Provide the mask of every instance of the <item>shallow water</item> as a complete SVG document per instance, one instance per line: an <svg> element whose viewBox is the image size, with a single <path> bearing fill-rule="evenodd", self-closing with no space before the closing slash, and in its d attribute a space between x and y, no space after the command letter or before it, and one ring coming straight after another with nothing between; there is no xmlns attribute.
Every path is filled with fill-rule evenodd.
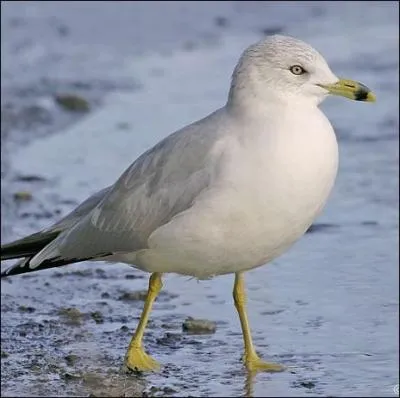
<svg viewBox="0 0 400 398"><path fill-rule="evenodd" d="M20 124L7 117L6 129L2 124L2 237L3 243L49 225L95 191L113 182L139 154L169 133L223 105L228 90L230 75L241 50L267 32L278 31L300 37L318 48L338 75L360 80L374 90L379 100L374 105L332 98L322 105L339 135L341 161L337 184L323 215L317 220L315 228L279 259L247 274L248 308L255 343L262 357L287 364L289 371L278 374L259 374L250 380L239 363L242 347L240 327L231 297L232 275L201 282L172 275L165 276L164 293L155 305L145 342L150 353L166 366L161 373L147 376L121 375L118 370L142 307L142 301L124 301L123 294L147 288L147 275L126 267L85 263L2 280L2 360L1 396L66 395L122 396L146 393L153 396L307 396L395 396L393 388L398 382L398 103L398 4L393 2L343 3L226 2L180 3L136 3L88 5L22 2L2 4L2 123L9 103L15 113L34 105L44 109L49 117ZM77 90L92 102L92 111L82 116L59 111L52 98L53 92ZM182 332L182 322L189 316L217 321L216 334L190 336ZM13 193L24 190L33 194L30 201L15 203ZM20 178L29 175L43 178L29 182ZM74 306L79 312L67 311Z"/></svg>

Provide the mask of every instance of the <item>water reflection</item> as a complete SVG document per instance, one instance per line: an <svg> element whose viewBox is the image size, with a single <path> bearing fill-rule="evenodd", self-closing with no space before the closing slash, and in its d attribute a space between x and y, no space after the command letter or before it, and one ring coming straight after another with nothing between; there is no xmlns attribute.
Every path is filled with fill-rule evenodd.
<svg viewBox="0 0 400 398"><path fill-rule="evenodd" d="M258 372L251 371L247 371L246 374L243 392L244 393L243 397L253 397L254 392L254 388L255 378Z"/></svg>

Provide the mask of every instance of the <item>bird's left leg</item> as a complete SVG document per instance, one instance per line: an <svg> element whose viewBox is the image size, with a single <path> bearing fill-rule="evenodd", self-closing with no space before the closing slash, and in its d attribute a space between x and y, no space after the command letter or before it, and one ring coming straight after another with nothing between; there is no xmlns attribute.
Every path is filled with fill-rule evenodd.
<svg viewBox="0 0 400 398"><path fill-rule="evenodd" d="M235 273L235 279L233 293L234 302L240 319L244 342L244 354L243 358L246 368L250 371L261 371L274 372L283 371L284 367L278 364L265 362L258 356L253 345L248 319L245 307L246 298L243 274L242 272Z"/></svg>

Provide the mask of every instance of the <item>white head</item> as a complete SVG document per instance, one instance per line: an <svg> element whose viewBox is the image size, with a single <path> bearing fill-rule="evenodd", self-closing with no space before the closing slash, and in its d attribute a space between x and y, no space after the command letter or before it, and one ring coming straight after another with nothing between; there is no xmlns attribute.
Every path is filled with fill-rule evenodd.
<svg viewBox="0 0 400 398"><path fill-rule="evenodd" d="M242 55L233 73L229 98L230 102L240 101L249 96L260 101L267 102L272 99L290 103L301 101L303 103L318 104L329 94L335 94L358 100L373 100L373 96L367 88L359 83L352 81L339 79L331 70L321 54L309 45L295 38L279 35L273 35L247 48Z"/></svg>

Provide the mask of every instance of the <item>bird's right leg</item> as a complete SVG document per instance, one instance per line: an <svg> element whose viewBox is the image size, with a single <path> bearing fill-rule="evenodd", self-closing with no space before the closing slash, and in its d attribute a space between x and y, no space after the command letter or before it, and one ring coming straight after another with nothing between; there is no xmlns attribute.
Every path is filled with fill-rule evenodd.
<svg viewBox="0 0 400 398"><path fill-rule="evenodd" d="M149 286L144 306L139 323L129 345L125 360L125 364L128 369L138 371L155 371L160 369L160 364L144 351L142 342L144 331L148 322L149 317L152 306L162 287L162 280L161 278L162 274L157 272L152 274L149 280Z"/></svg>

